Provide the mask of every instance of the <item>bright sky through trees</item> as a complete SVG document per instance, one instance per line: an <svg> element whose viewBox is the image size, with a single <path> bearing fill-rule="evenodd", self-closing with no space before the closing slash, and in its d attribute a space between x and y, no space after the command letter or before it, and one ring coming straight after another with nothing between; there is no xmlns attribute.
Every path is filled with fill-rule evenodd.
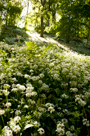
<svg viewBox="0 0 90 136"><path fill-rule="evenodd" d="M22 3L23 9L21 15L22 20L18 23L19 27L22 27L20 28L24 27L24 22L26 17L27 11L28 10L29 13L32 9L31 5L31 1L29 1L29 8L27 9L27 0L24 0ZM25 4L26 4L26 5L25 6Z"/></svg>

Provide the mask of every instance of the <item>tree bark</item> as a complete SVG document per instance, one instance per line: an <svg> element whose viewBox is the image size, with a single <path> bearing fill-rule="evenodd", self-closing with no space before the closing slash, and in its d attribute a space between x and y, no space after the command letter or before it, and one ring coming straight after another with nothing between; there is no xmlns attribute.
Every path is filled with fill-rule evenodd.
<svg viewBox="0 0 90 136"><path fill-rule="evenodd" d="M48 16L48 26L50 26L50 16ZM49 5L48 9L49 7L48 11L50 12L50 8L51 4L50 6L50 0L49 1Z"/></svg>
<svg viewBox="0 0 90 136"><path fill-rule="evenodd" d="M40 36L43 37L43 15L41 15L41 32ZM43 7L44 7L46 0L41 0L41 3Z"/></svg>
<svg viewBox="0 0 90 136"><path fill-rule="evenodd" d="M41 32L40 36L43 37L43 16L41 16Z"/></svg>

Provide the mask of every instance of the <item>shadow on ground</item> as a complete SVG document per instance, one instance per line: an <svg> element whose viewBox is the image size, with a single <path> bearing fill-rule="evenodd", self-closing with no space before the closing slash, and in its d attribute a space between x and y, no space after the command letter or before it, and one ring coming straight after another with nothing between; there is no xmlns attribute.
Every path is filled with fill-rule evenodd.
<svg viewBox="0 0 90 136"><path fill-rule="evenodd" d="M18 27L14 26L10 26L6 27L4 26L1 28L0 41L3 41L10 45L16 44L20 45L24 45L26 40L28 40L29 37L25 30L22 29Z"/></svg>

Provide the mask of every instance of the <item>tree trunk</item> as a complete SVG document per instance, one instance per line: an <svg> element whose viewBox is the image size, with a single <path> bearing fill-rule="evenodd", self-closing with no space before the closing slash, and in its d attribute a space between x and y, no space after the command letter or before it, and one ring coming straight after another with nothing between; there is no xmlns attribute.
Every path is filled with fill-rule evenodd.
<svg viewBox="0 0 90 136"><path fill-rule="evenodd" d="M48 16L48 26L50 26L50 16ZM49 1L49 7L48 11L50 12L50 0Z"/></svg>
<svg viewBox="0 0 90 136"><path fill-rule="evenodd" d="M41 16L41 32L40 36L43 37L43 16Z"/></svg>
<svg viewBox="0 0 90 136"><path fill-rule="evenodd" d="M40 36L43 37L43 15L41 15L41 32ZM41 3L43 7L44 7L46 0L41 0Z"/></svg>

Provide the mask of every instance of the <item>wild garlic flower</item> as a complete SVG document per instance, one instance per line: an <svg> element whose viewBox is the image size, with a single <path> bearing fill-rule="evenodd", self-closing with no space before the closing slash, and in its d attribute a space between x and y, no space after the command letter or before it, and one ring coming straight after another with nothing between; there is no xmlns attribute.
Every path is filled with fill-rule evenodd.
<svg viewBox="0 0 90 136"><path fill-rule="evenodd" d="M45 132L43 128L40 128L36 131L38 131L40 135L43 135Z"/></svg>
<svg viewBox="0 0 90 136"><path fill-rule="evenodd" d="M9 127L7 126L6 125L3 129L3 132L4 136L13 136L13 134Z"/></svg>
<svg viewBox="0 0 90 136"><path fill-rule="evenodd" d="M41 84L43 83L42 80L39 80L38 83Z"/></svg>
<svg viewBox="0 0 90 136"><path fill-rule="evenodd" d="M9 125L12 130L13 130L16 124L12 118L11 118L9 122Z"/></svg>
<svg viewBox="0 0 90 136"><path fill-rule="evenodd" d="M15 113L15 115L17 115L21 114L21 111L20 110L16 110Z"/></svg>
<svg viewBox="0 0 90 136"><path fill-rule="evenodd" d="M75 98L75 102L79 102L77 103L84 107L86 104L86 102L79 97L81 96L76 95Z"/></svg>
<svg viewBox="0 0 90 136"><path fill-rule="evenodd" d="M40 123L36 121L33 123L35 127L39 127L40 125Z"/></svg>
<svg viewBox="0 0 90 136"><path fill-rule="evenodd" d="M89 120L85 119L83 119L83 125L86 125L87 127L90 126L90 124Z"/></svg>
<svg viewBox="0 0 90 136"><path fill-rule="evenodd" d="M59 136L61 136L65 134L65 131L64 124L60 122L58 122L56 132L57 132Z"/></svg>
<svg viewBox="0 0 90 136"><path fill-rule="evenodd" d="M69 129L72 131L76 130L75 129L75 128L72 124L72 127L71 125Z"/></svg>
<svg viewBox="0 0 90 136"><path fill-rule="evenodd" d="M62 98L68 99L70 97L64 93L64 94L61 95Z"/></svg>
<svg viewBox="0 0 90 136"><path fill-rule="evenodd" d="M75 93L79 91L78 90L77 88L70 88L70 91Z"/></svg>
<svg viewBox="0 0 90 136"><path fill-rule="evenodd" d="M8 84L4 84L4 89L9 89L10 87L10 85Z"/></svg>
<svg viewBox="0 0 90 136"><path fill-rule="evenodd" d="M13 131L17 134L19 131L20 133L21 127L19 125L15 125L13 129Z"/></svg>
<svg viewBox="0 0 90 136"><path fill-rule="evenodd" d="M5 114L5 110L0 109L0 116Z"/></svg>
<svg viewBox="0 0 90 136"><path fill-rule="evenodd" d="M6 96L8 96L10 92L7 90L2 90L3 94Z"/></svg>
<svg viewBox="0 0 90 136"><path fill-rule="evenodd" d="M1 81L4 77L6 75L3 73L1 73L0 77Z"/></svg>
<svg viewBox="0 0 90 136"><path fill-rule="evenodd" d="M25 86L23 85L17 84L17 88L20 90L24 91L25 90Z"/></svg>
<svg viewBox="0 0 90 136"><path fill-rule="evenodd" d="M7 108L11 106L12 104L9 102L8 101L5 105Z"/></svg>
<svg viewBox="0 0 90 136"><path fill-rule="evenodd" d="M44 78L44 74L42 73L38 76L40 76L40 78Z"/></svg>
<svg viewBox="0 0 90 136"><path fill-rule="evenodd" d="M18 88L12 88L11 92L12 91L13 92L17 92L18 90Z"/></svg>
<svg viewBox="0 0 90 136"><path fill-rule="evenodd" d="M21 119L21 117L19 116L15 116L17 117L13 117L15 118L13 119L15 123L18 123Z"/></svg>
<svg viewBox="0 0 90 136"><path fill-rule="evenodd" d="M48 90L49 88L49 86L47 84L43 83L41 89L44 90Z"/></svg>
<svg viewBox="0 0 90 136"><path fill-rule="evenodd" d="M52 103L46 103L45 106L48 107L54 107L54 104Z"/></svg>
<svg viewBox="0 0 90 136"><path fill-rule="evenodd" d="M24 105L24 108L27 109L30 107L28 105Z"/></svg>
<svg viewBox="0 0 90 136"><path fill-rule="evenodd" d="M69 123L67 122L69 121L65 118L64 118L61 120L63 124Z"/></svg>
<svg viewBox="0 0 90 136"><path fill-rule="evenodd" d="M56 110L52 107L49 107L48 110L51 114L52 113Z"/></svg>
<svg viewBox="0 0 90 136"><path fill-rule="evenodd" d="M66 134L66 136L74 136L72 135L74 134L69 131L67 131Z"/></svg>
<svg viewBox="0 0 90 136"><path fill-rule="evenodd" d="M26 75L25 73L24 78L28 79L30 77L27 73Z"/></svg>

